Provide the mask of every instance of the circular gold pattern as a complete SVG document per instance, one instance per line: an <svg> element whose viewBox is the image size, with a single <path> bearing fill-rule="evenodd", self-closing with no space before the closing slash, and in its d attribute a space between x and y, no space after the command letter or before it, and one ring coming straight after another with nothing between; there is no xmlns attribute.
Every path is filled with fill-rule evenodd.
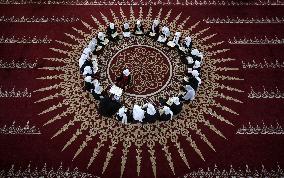
<svg viewBox="0 0 284 178"><path fill-rule="evenodd" d="M170 171L175 174L174 164L169 147L175 147L171 150L176 150L185 164L189 169L189 163L181 145L180 141L187 142L200 157L201 159L205 160L195 141L191 136L193 134L206 143L209 147L215 151L215 149L200 126L207 127L221 137L226 138L210 121L214 119L222 125L222 122L233 125L229 121L217 112L224 111L237 115L235 111L221 104L222 99L228 100L234 102L243 103L237 99L225 95L220 91L225 90L237 92L244 92L240 90L223 84L219 80L243 80L235 77L224 76L225 71L236 70L236 68L222 67L217 66L218 63L234 60L229 58L225 59L216 59L215 55L225 52L229 49L214 49L223 42L209 43L206 42L215 35L203 35L209 28L196 32L194 31L199 22L196 23L189 27L185 27L189 18L185 19L181 19L181 13L171 21L168 20L171 15L171 10L163 14L162 7L154 19L158 19L164 24L168 24L170 29L182 32L183 38L190 34L194 43L194 47L205 53L202 68L202 83L198 90L196 98L191 104L185 105L181 114L170 122L158 122L151 124L131 124L125 125L113 119L102 118L96 109L99 102L88 99L91 97L89 93L82 92L82 78L78 71L78 60L84 47L99 31L105 31L107 25L111 20L120 28L126 20L131 24L135 24L136 19L142 19L146 29L148 30L153 20L151 7L146 11L147 16L143 18L143 10L141 6L138 15L134 13L133 7L130 7L130 18L126 17L121 8L119 16L111 10L112 20L107 19L107 17L101 14L105 24L103 24L92 15L92 18L96 25L92 26L88 23L81 21L86 28L81 30L73 27L76 33L66 35L74 40L74 44L58 41L58 43L70 48L69 50L65 50L52 48L52 50L61 54L67 58L48 58L49 61L56 61L64 63L64 67L45 67L42 69L61 71L58 75L49 76L38 78L44 80L57 79L61 79L60 83L36 90L42 92L53 90L59 91L57 94L48 96L36 102L43 102L58 97L63 97L62 102L50 107L39 114L39 115L48 113L62 107L66 108L63 112L50 119L45 125L50 124L59 120L66 121L66 124L56 132L52 138L64 133L76 125L77 130L63 148L63 151L69 146L76 141L79 136L86 138L76 152L73 159L74 159L91 143L97 142L88 164L88 167L93 166L97 156L101 150L108 150L102 170L103 174L107 168L116 149L118 144L123 146L121 160L121 177L124 173L128 156L129 148L134 147L136 151L137 169L138 177L141 171L142 145L145 149L143 155L149 156L148 160L151 162L153 174L156 178L157 174L156 152L163 152L169 164ZM167 95L171 96L178 92L179 82L183 76L182 74L185 68L178 60L171 60L174 73L166 89L160 92L160 96ZM139 37L132 38L128 41L122 41L113 47L118 51L132 45L145 43L163 51L165 47L150 40L145 42L148 38ZM99 56L99 64L101 67L100 71L106 71L108 59L108 56L113 56L112 46L108 45L104 50L104 54ZM139 104L144 104L142 99L129 97L121 99L131 107L134 101ZM165 54L171 59L176 59L178 55L175 50L165 50ZM110 84L106 72L101 74L103 86ZM218 74L218 71L222 71L222 75ZM151 99L155 99L155 94ZM159 170L165 170L164 167Z"/></svg>
<svg viewBox="0 0 284 178"><path fill-rule="evenodd" d="M111 78L112 76L112 82L115 83L115 77L119 76L124 68L128 68L130 71L132 80L131 84L125 92L128 94L135 96L147 96L147 94L151 94L156 91L162 88L167 82L170 78L170 73L169 60L165 55L154 48L150 46L145 46L138 45L134 46L130 46L124 49L113 56L111 62L110 60L108 70L110 74L108 77Z"/></svg>

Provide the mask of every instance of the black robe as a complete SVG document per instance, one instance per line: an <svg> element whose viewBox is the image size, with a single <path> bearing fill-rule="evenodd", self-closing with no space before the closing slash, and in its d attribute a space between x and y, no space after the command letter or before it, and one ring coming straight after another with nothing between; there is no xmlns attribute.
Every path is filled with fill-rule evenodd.
<svg viewBox="0 0 284 178"><path fill-rule="evenodd" d="M167 121L171 119L171 114L167 114L163 113L164 114L160 115L159 120L162 121Z"/></svg>
<svg viewBox="0 0 284 178"><path fill-rule="evenodd" d="M84 68L87 66L91 66L89 67L93 68L93 65L91 60L86 60L80 69L80 71L81 75L84 71Z"/></svg>
<svg viewBox="0 0 284 178"><path fill-rule="evenodd" d="M179 114L182 110L183 104L181 101L179 105L177 105L174 103L170 106L169 106L173 113L173 115L175 115Z"/></svg>
<svg viewBox="0 0 284 178"><path fill-rule="evenodd" d="M151 114L147 113L147 107L143 108L142 108L145 112L144 116L143 123L153 123L158 119L158 115L157 111L154 115L149 115Z"/></svg>
<svg viewBox="0 0 284 178"><path fill-rule="evenodd" d="M151 27L147 33L147 35L151 38L155 39L156 41L158 39L159 35L160 28L159 25L154 28L154 32L152 30L152 25ZM150 36L150 32L154 33L155 33L155 36L154 37Z"/></svg>
<svg viewBox="0 0 284 178"><path fill-rule="evenodd" d="M117 29L115 26L114 29L111 29L109 26L107 29L106 35L107 33L108 38L113 41L116 40L118 40L119 36L118 35L114 38L112 37L112 33L113 35L116 31L117 33Z"/></svg>
<svg viewBox="0 0 284 178"><path fill-rule="evenodd" d="M136 25L135 23L134 34L140 36L144 35L144 29L142 24L141 23L140 30L141 32L142 30L142 34L136 34L136 31L138 31L137 23Z"/></svg>
<svg viewBox="0 0 284 178"><path fill-rule="evenodd" d="M85 87L84 87L86 91L92 92L91 91L93 88L94 90L94 86L93 83L87 82L85 82Z"/></svg>
<svg viewBox="0 0 284 178"><path fill-rule="evenodd" d="M103 115L101 116L110 117L116 113L117 113L117 112L122 105L121 104L121 103L115 100L113 100L109 97L107 96L100 100L99 108L99 112Z"/></svg>

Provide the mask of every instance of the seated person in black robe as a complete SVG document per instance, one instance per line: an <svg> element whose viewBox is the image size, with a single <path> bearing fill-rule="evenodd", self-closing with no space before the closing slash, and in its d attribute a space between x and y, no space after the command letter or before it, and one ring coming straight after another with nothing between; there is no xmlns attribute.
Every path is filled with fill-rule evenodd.
<svg viewBox="0 0 284 178"><path fill-rule="evenodd" d="M159 120L162 121L167 121L172 119L173 113L170 109L169 107L165 106L164 105L163 109L162 109L159 111L160 115Z"/></svg>
<svg viewBox="0 0 284 178"><path fill-rule="evenodd" d="M202 62L203 58L203 54L196 49L193 49L191 52L190 56L191 54L191 56L194 60L194 61L198 60L196 61Z"/></svg>
<svg viewBox="0 0 284 178"><path fill-rule="evenodd" d="M117 113L116 116L117 119L124 124L126 124L130 121L128 121L129 113L127 109L128 108L125 108L124 106L120 108Z"/></svg>
<svg viewBox="0 0 284 178"><path fill-rule="evenodd" d="M107 29L107 33L106 33L108 37L111 41L117 41L119 38L117 31L117 28L116 28L114 23L110 23Z"/></svg>
<svg viewBox="0 0 284 178"><path fill-rule="evenodd" d="M96 48L100 49L107 45L109 42L109 41L106 37L105 39L105 34L103 32L99 32L98 35L97 39L97 43L98 47Z"/></svg>
<svg viewBox="0 0 284 178"><path fill-rule="evenodd" d="M195 70L192 71L192 72L187 75L189 76L184 78L187 79L183 81L183 85L185 86L186 85L190 85L196 92L198 87L201 83L201 79L199 77L199 73Z"/></svg>
<svg viewBox="0 0 284 178"><path fill-rule="evenodd" d="M157 40L159 42L165 44L167 44L168 40L168 38L170 35L170 31L168 27L166 26L165 25L162 29L162 32L159 36Z"/></svg>
<svg viewBox="0 0 284 178"><path fill-rule="evenodd" d="M116 86L117 86L123 89L124 91L125 89L125 87L129 85L131 81L131 76L129 70L130 69L126 69L122 72L121 76L117 77L116 82Z"/></svg>
<svg viewBox="0 0 284 178"><path fill-rule="evenodd" d="M96 100L99 100L103 98L104 97L103 94L103 89L100 85L99 81L95 79L96 80L93 80L94 89L91 90L91 93Z"/></svg>
<svg viewBox="0 0 284 178"><path fill-rule="evenodd" d="M183 103L181 103L179 98L178 97L174 97L170 98L171 101L169 107L173 113L173 115L177 115L178 114L182 111Z"/></svg>
<svg viewBox="0 0 284 178"><path fill-rule="evenodd" d="M92 80L93 80L91 76L86 76L84 80L85 84L84 88L86 92L87 91L91 92L92 89L94 89L94 84L93 86Z"/></svg>
<svg viewBox="0 0 284 178"><path fill-rule="evenodd" d="M149 104L145 104L142 109L145 111L145 118L143 119L143 123L154 123L158 117L158 113L157 113L155 108L154 107L151 103L147 103Z"/></svg>
<svg viewBox="0 0 284 178"><path fill-rule="evenodd" d="M135 35L140 36L144 35L144 29L141 21L139 20L138 19L135 25L134 32Z"/></svg>
<svg viewBox="0 0 284 178"><path fill-rule="evenodd" d="M123 37L128 38L130 37L131 33L129 27L129 25L126 21L126 24L125 22L122 28L123 33Z"/></svg>
<svg viewBox="0 0 284 178"><path fill-rule="evenodd" d="M192 42L191 37L189 37L189 36L185 38L184 43L182 43L182 44L179 48L180 53L186 54L186 55L190 54L190 53L192 49L192 44L193 46Z"/></svg>
<svg viewBox="0 0 284 178"><path fill-rule="evenodd" d="M190 56L181 56L181 60L183 64L184 62L185 66L186 64L188 68L193 68L194 64L194 61L192 57Z"/></svg>
<svg viewBox="0 0 284 178"><path fill-rule="evenodd" d="M121 103L114 98L113 96L109 97L110 96L106 96L100 100L99 108L99 112L100 112L102 116L109 117L113 116L119 109L121 107Z"/></svg>
<svg viewBox="0 0 284 178"><path fill-rule="evenodd" d="M154 20L152 25L149 31L148 33L147 31L147 35L155 40L157 40L159 36L159 29L160 31L159 25L159 21L158 20Z"/></svg>

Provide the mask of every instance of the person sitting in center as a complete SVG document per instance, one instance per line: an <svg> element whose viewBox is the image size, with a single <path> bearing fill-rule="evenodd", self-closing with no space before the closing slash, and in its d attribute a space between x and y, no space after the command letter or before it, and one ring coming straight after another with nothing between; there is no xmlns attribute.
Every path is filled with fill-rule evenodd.
<svg viewBox="0 0 284 178"><path fill-rule="evenodd" d="M127 108L124 107L126 106L122 106L118 111L117 115L116 113L116 118L124 124L127 124L128 122L128 114L127 110L128 112Z"/></svg>
<svg viewBox="0 0 284 178"><path fill-rule="evenodd" d="M173 116L173 112L171 110L168 106L164 106L163 108L159 110L160 115L159 119L161 120L159 121L166 121L171 120Z"/></svg>
<svg viewBox="0 0 284 178"><path fill-rule="evenodd" d="M180 32L176 32L174 37L173 40L168 42L167 44L168 46L173 48L174 47L179 47L179 43L181 35L181 33Z"/></svg>
<svg viewBox="0 0 284 178"><path fill-rule="evenodd" d="M116 85L121 88L124 89L125 89L126 86L130 84L131 80L131 76L129 70L130 69L126 69L122 72L121 76L119 76L116 80Z"/></svg>
<svg viewBox="0 0 284 178"><path fill-rule="evenodd" d="M167 40L170 35L170 31L168 27L164 26L162 29L162 34L159 35L161 36L159 36L157 41L161 43L162 43L166 44L167 42Z"/></svg>
<svg viewBox="0 0 284 178"><path fill-rule="evenodd" d="M125 22L122 29L123 33L123 37L128 38L129 38L131 34L129 26L130 25L126 22Z"/></svg>
<svg viewBox="0 0 284 178"><path fill-rule="evenodd" d="M114 23L110 23L107 29L107 34L108 38L112 41L115 41L119 39L118 33L117 32L117 28L116 28Z"/></svg>
<svg viewBox="0 0 284 178"><path fill-rule="evenodd" d="M135 25L134 32L134 34L140 36L144 35L144 29L141 21L139 20L138 19Z"/></svg>
<svg viewBox="0 0 284 178"><path fill-rule="evenodd" d="M157 40L159 36L159 31L160 29L159 24L159 20L154 20L150 30L149 29L148 35L154 39Z"/></svg>
<svg viewBox="0 0 284 178"><path fill-rule="evenodd" d="M97 39L97 43L100 49L101 48L105 46L109 43L109 41L106 37L105 39L105 34L103 32L99 32L98 35Z"/></svg>
<svg viewBox="0 0 284 178"><path fill-rule="evenodd" d="M156 120L158 116L158 112L157 114L155 107L150 103L148 103L144 105L142 109L145 111L145 117L143 121L145 123L154 123Z"/></svg>
<svg viewBox="0 0 284 178"><path fill-rule="evenodd" d="M134 122L138 123L136 122L138 122L142 123L144 118L145 111L139 106L138 105L134 105L133 109L133 113L132 114Z"/></svg>

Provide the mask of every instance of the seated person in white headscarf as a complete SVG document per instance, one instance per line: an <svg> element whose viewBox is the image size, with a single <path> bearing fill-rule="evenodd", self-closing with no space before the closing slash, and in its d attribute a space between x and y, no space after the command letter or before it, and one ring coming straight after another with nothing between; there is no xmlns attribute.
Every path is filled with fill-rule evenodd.
<svg viewBox="0 0 284 178"><path fill-rule="evenodd" d="M182 62L187 65L188 68L193 68L195 62L194 61L192 57L190 56L183 56L181 59Z"/></svg>
<svg viewBox="0 0 284 178"><path fill-rule="evenodd" d="M104 47L105 46L109 43L109 41L106 37L105 39L105 34L103 32L99 32L98 35L97 40L97 44L99 47L100 48Z"/></svg>
<svg viewBox="0 0 284 178"><path fill-rule="evenodd" d="M158 38L158 40L157 41L161 43L165 43L166 45L167 41L167 40L170 35L170 31L168 27L164 26L162 29L162 32Z"/></svg>
<svg viewBox="0 0 284 178"><path fill-rule="evenodd" d="M135 25L134 32L134 34L139 36L144 35L144 29L141 21L139 20L138 19Z"/></svg>
<svg viewBox="0 0 284 178"><path fill-rule="evenodd" d="M179 98L183 101L192 101L195 97L195 91L190 85L186 85L184 88L184 93L181 93L181 97Z"/></svg>
<svg viewBox="0 0 284 178"><path fill-rule="evenodd" d="M132 114L134 122L138 123L136 122L138 122L142 123L144 118L145 111L139 106L138 105L134 105L133 109L133 113Z"/></svg>
<svg viewBox="0 0 284 178"><path fill-rule="evenodd" d="M96 38L94 38L89 42L88 47L91 51L93 55L96 55L97 51L101 50L97 47L97 42Z"/></svg>
<svg viewBox="0 0 284 178"><path fill-rule="evenodd" d="M182 45L179 47L180 51L182 51L184 53L189 54L187 53L191 52L192 46L192 42L191 37L187 36L184 41Z"/></svg>
<svg viewBox="0 0 284 178"><path fill-rule="evenodd" d="M116 115L116 118L124 124L127 124L128 122L128 117L127 108L124 107L126 106L122 106L118 111Z"/></svg>
<svg viewBox="0 0 284 178"><path fill-rule="evenodd" d="M145 117L143 121L143 123L154 123L158 117L158 112L157 114L155 107L150 103L148 103L144 105L142 109L145 111Z"/></svg>
<svg viewBox="0 0 284 178"><path fill-rule="evenodd" d="M181 103L179 98L177 97L171 97L166 103L166 105L170 108L173 113L173 115L177 115L178 114L182 111L183 103Z"/></svg>
<svg viewBox="0 0 284 178"><path fill-rule="evenodd" d="M123 33L123 37L128 38L129 38L131 34L129 26L130 25L126 22L125 22L122 29Z"/></svg>
<svg viewBox="0 0 284 178"><path fill-rule="evenodd" d="M91 93L96 100L99 100L103 98L102 92L103 94L103 89L100 85L99 81L96 79L95 78L92 82L94 86L94 87L95 88L91 89Z"/></svg>
<svg viewBox="0 0 284 178"><path fill-rule="evenodd" d="M189 71L191 70L188 71L188 76L184 78L184 83L182 84L187 85L189 85L196 91L198 87L201 83L201 80L199 76L199 72L196 70Z"/></svg>
<svg viewBox="0 0 284 178"><path fill-rule="evenodd" d="M94 84L93 86L92 80L93 80L91 76L86 76L84 79L85 84L84 88L86 92L87 91L91 92L92 89L94 89Z"/></svg>
<svg viewBox="0 0 284 178"><path fill-rule="evenodd" d="M110 40L114 41L119 39L118 33L117 32L117 28L116 28L114 23L110 23L107 29L107 35Z"/></svg>
<svg viewBox="0 0 284 178"><path fill-rule="evenodd" d="M173 112L171 110L168 106L164 106L163 108L159 110L160 115L159 120L162 121L166 121L171 120L173 116Z"/></svg>
<svg viewBox="0 0 284 178"><path fill-rule="evenodd" d="M203 58L203 55L201 51L200 53L198 49L192 49L191 53L191 57L195 60L193 61L199 60L197 61L202 62Z"/></svg>
<svg viewBox="0 0 284 178"><path fill-rule="evenodd" d="M110 97L106 95L107 96L105 96L100 100L99 111L101 115L102 113L102 116L109 117L113 116L119 109L121 107L121 103L117 100L115 99L113 93Z"/></svg>
<svg viewBox="0 0 284 178"><path fill-rule="evenodd" d="M179 47L179 43L181 35L181 33L180 32L176 32L174 37L173 40L168 42L167 45L170 47Z"/></svg>
<svg viewBox="0 0 284 178"><path fill-rule="evenodd" d="M159 24L159 20L154 20L152 25L148 33L147 32L148 35L156 40L158 39L159 35L159 29L160 31Z"/></svg>
<svg viewBox="0 0 284 178"><path fill-rule="evenodd" d="M86 66L91 66L92 68L91 55L92 57L91 49L87 47L85 48L84 48L83 52L79 60L80 72L81 73L83 73L83 71Z"/></svg>
<svg viewBox="0 0 284 178"><path fill-rule="evenodd" d="M124 69L126 70L123 70L122 74L118 77L117 77L116 81L116 85L121 88L124 89L125 89L125 87L129 85L131 81L131 77L129 69Z"/></svg>
<svg viewBox="0 0 284 178"><path fill-rule="evenodd" d="M83 74L85 77L88 76L92 76L93 72L92 68L90 67L92 66L85 66L84 69Z"/></svg>
<svg viewBox="0 0 284 178"><path fill-rule="evenodd" d="M200 74L201 68L201 62L197 60L194 62L193 68L192 66L193 70L197 70Z"/></svg>

